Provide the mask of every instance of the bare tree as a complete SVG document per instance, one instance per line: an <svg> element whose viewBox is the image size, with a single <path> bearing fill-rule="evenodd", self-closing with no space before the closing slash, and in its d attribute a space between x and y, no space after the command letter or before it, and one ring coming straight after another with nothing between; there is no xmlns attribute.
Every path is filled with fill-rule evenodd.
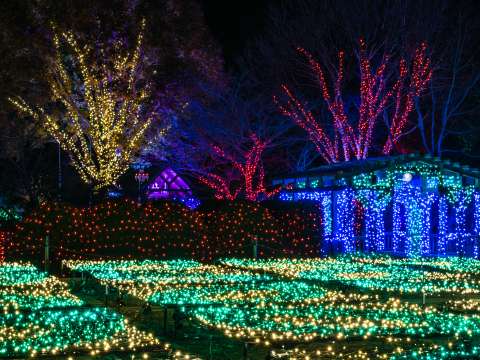
<svg viewBox="0 0 480 360"><path fill-rule="evenodd" d="M426 152L432 155L441 157L445 153L451 153L465 150L454 150L448 147L448 140L452 138L469 137L473 133L478 132L479 128L475 118L480 110L480 103L478 103L480 75L478 68L478 61L471 52L472 42L470 34L473 30L466 27L460 17L455 36L445 39L442 57L443 61L436 66L426 97L416 100L417 123L422 145Z"/></svg>
<svg viewBox="0 0 480 360"><path fill-rule="evenodd" d="M400 59L398 75L389 84L387 74L390 59L388 54L384 54L381 61L377 67L373 66L364 40L360 39L360 56L359 60L360 74L358 113L353 116L349 116L346 104L343 98L342 85L344 74L344 52L338 52L338 68L332 91L326 79L324 69L309 52L302 48L297 49L307 58L314 76L318 82L321 96L325 102L332 118L333 130L329 135L322 123L324 119L317 119L313 113L305 108L305 104L294 95L287 85L282 85L282 89L288 99L283 102L274 98L281 112L290 118L306 131L324 160L329 163L336 162L343 160L347 161L352 158L363 159L367 157L371 146L373 134L382 113L386 111L387 105L393 102L391 121L388 130L388 136L383 147L383 154L389 154L399 139L405 127L408 117L413 110L414 100L418 98L430 80L431 75L430 60L426 55L426 45L422 44L415 52L410 71L405 59Z"/></svg>
<svg viewBox="0 0 480 360"><path fill-rule="evenodd" d="M372 140L372 145L376 153L384 153L384 136L394 137L398 140L393 152L424 151L437 155L445 151L450 152L461 143L468 142L471 148L477 130L473 117L478 102L473 101L478 91L478 77L474 71L478 66L478 58L476 34L480 23L475 15L477 2L471 1L455 2L444 0L436 1L390 0L374 2L367 0L352 1L342 0L321 1L309 0L276 2L272 4L264 33L247 48L243 63L250 68L259 82L263 82L266 88L278 95L283 84L287 84L296 95L301 88L301 101L306 110L316 114L316 119L330 135L335 131L327 103L318 102L318 85L311 82L311 67L296 51L297 46L309 50L316 61L321 64L326 79L333 79L330 85L333 89L339 66L335 55L340 51L357 56L345 56L344 69L353 69L360 60L361 52L357 44L359 37L363 37L369 46L369 58L373 64L380 64L385 53L391 58L406 58L415 52L416 44L428 43L427 57L431 58L432 80L421 96L414 96L411 100L412 110L407 118L402 119L401 131L394 135L385 130L394 127L395 101L388 104L380 116L384 123L384 132L378 131ZM361 74L351 70L344 73L344 91L342 95L348 111L358 111L361 102L357 91ZM385 74L386 79L395 79L398 75L398 68L392 67ZM448 99L449 106L439 106L446 102L442 99ZM300 153L309 148L299 147ZM419 108L422 116L416 114ZM432 146L432 132L435 139ZM463 39L458 37L459 31Z"/></svg>

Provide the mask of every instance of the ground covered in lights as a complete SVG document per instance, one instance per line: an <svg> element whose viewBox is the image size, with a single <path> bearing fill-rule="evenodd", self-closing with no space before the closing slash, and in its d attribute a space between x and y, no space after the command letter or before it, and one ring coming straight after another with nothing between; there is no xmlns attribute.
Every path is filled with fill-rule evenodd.
<svg viewBox="0 0 480 360"><path fill-rule="evenodd" d="M140 354L139 358L148 358L150 353L161 359L182 359L189 355L173 350L169 344L160 340L151 333L137 329L124 315L106 306L95 306L72 294L66 282L40 271L29 263L0 263L0 305L3 309L0 318L0 357L17 358L24 358L40 356L68 358L72 357L89 358L107 353L117 354L118 357L127 356L132 359L131 354Z"/></svg>
<svg viewBox="0 0 480 360"><path fill-rule="evenodd" d="M480 261L456 258L442 259L397 259L386 256L343 256L337 258L292 260L282 259L260 260L224 259L215 264L204 264L187 260L155 261L116 261L96 262L64 261L64 268L70 270L70 276L79 278L101 292L108 288L108 298L124 313L135 301L143 310L142 316L132 314L146 329L153 329L161 341L169 340L173 346L196 357L207 359L263 359L267 358L326 359L451 359L480 357L480 343L477 339L480 332ZM75 298L65 297L64 301L74 302Z"/></svg>

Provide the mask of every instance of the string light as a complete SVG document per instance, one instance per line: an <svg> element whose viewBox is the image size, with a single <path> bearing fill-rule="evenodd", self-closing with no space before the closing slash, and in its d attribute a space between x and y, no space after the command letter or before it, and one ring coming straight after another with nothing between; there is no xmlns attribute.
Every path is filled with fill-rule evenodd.
<svg viewBox="0 0 480 360"><path fill-rule="evenodd" d="M239 202L233 203L227 202L217 209L192 211L178 203L139 204L134 201L122 199L116 201L110 201L87 208L78 208L63 204L51 204L45 203L19 223L15 232L6 242L7 259L29 259L36 261L43 256L46 235L50 236L51 262L58 264L64 259L93 259L130 258L161 259L179 257L207 260L224 256L252 256L254 241L258 246L257 256L302 254L306 256L315 256L318 250L316 233L321 226L318 211L310 208L292 209L268 209L256 203Z"/></svg>
<svg viewBox="0 0 480 360"><path fill-rule="evenodd" d="M211 146L215 156L221 159L229 162L231 167L239 173L242 180L241 185L235 189L231 188L232 179L224 177L214 173L208 173L199 177L200 181L215 191L215 197L218 199L234 200L243 192L246 200L253 201L257 201L270 198L278 193L280 189L276 188L270 191L266 189L264 167L262 161L262 156L269 142L259 139L254 133L250 137L250 143L247 151L240 151L238 159L229 152L222 148L216 145Z"/></svg>
<svg viewBox="0 0 480 360"><path fill-rule="evenodd" d="M460 256L479 256L478 243L480 218L477 200L473 201L476 193L473 185L464 185L461 176L453 175L435 163L412 160L391 165L380 170L369 171L354 175L348 183L346 178L336 178L336 190L328 190L296 188L282 191L279 196L280 201L302 201L306 200L318 202L322 211L323 241L322 252L337 251L353 252L358 250L383 252L387 251L410 257L432 255L446 256L452 252ZM467 221L467 215L473 212L473 221ZM449 221L453 217L455 227L448 227ZM387 231L385 220L388 216L390 219ZM363 213L359 215L359 203L362 207Z"/></svg>
<svg viewBox="0 0 480 360"><path fill-rule="evenodd" d="M49 86L52 94L52 101L60 101L64 106L67 113L60 116L49 113L45 109L32 107L20 97L9 99L18 109L40 122L50 136L54 138L70 156L71 162L83 181L91 183L98 189L115 185L118 179L128 168L135 152L139 149L146 131L156 114L143 111L150 93L147 85L138 90L138 76L145 25L143 20L134 52L130 54L114 54L113 66L106 66L110 60L104 59L104 63L97 67L88 61L92 51L88 47L79 45L72 32L63 32L54 36L56 59ZM69 73L62 57L62 47L63 43L71 49L75 64L79 71L78 77ZM117 84L125 84L125 88Z"/></svg>
<svg viewBox="0 0 480 360"><path fill-rule="evenodd" d="M479 246L480 246L478 239L480 236L480 193L476 192L475 191L474 197L475 195L474 222L474 234L475 238L474 247L474 256L475 258L479 258L480 254L480 250Z"/></svg>
<svg viewBox="0 0 480 360"><path fill-rule="evenodd" d="M469 341L480 332L480 316L476 312L479 304L465 298L465 294L480 294L480 262L474 259L450 258L399 258L371 254L367 256L347 255L334 258L292 259L269 259L259 260L231 258L221 260L219 265L206 265L190 260L150 261L68 261L64 264L74 271L86 271L104 284L109 284L129 294L159 305L178 305L194 319L204 325L223 332L227 336L237 340L244 339L271 349L270 354L275 358L287 357L301 359L409 359L416 356L426 359L445 358L478 353L477 347L463 347L463 341ZM423 305L403 299L404 294L446 294L452 299L439 304ZM285 350L278 350L282 344L298 344ZM428 338L432 336L437 340L432 344ZM324 345L314 343L321 338ZM362 339L360 348L354 344ZM381 351L375 344L382 343Z"/></svg>
<svg viewBox="0 0 480 360"><path fill-rule="evenodd" d="M414 107L414 99L424 91L431 78L432 72L430 61L426 54L426 44L421 44L415 53L410 73L405 59L400 59L398 79L387 85L386 72L391 58L386 54L377 68L373 69L365 41L360 39L359 63L360 71L360 101L357 125L353 125L346 112L341 87L344 76L344 51L339 51L337 74L333 90L330 90L322 67L307 50L299 47L297 51L306 58L314 76L317 80L320 87L322 97L326 104L333 120L333 133L329 134L308 108L308 104L301 102L285 84L281 88L287 100L282 104L275 96L274 99L282 114L289 117L308 133L309 137L315 145L319 153L327 163L334 163L342 160L347 161L353 158L364 159L368 156L374 130L380 116L386 109L390 101L394 104L389 136L383 148L384 155L390 153L394 144L397 144L404 129L407 120ZM409 84L407 79L410 75Z"/></svg>
<svg viewBox="0 0 480 360"><path fill-rule="evenodd" d="M1 230L0 231L0 262L6 261L5 260L5 247L8 237L9 236L7 231Z"/></svg>
<svg viewBox="0 0 480 360"><path fill-rule="evenodd" d="M384 213L391 199L391 195L387 193L383 193L382 191L366 190L359 190L357 193L360 202L366 210L365 213L365 222L366 238L364 246L364 251L369 251L373 250L380 251L385 251L385 236Z"/></svg>
<svg viewBox="0 0 480 360"><path fill-rule="evenodd" d="M412 262L408 260L397 260L393 258L374 255L370 258L366 257L344 256L333 259L273 260L242 260L228 259L222 263L251 270L260 270L298 280L313 280L328 284L332 281L357 288L403 293L421 293L426 292L432 294L473 294L480 293L480 283L474 276L480 269L480 263L476 260L462 264L460 259L454 258L450 261L435 262L426 260L422 262ZM419 266L427 266L441 270L448 270L448 272L442 272L421 270ZM409 268L414 264L418 268Z"/></svg>
<svg viewBox="0 0 480 360"><path fill-rule="evenodd" d="M0 355L11 357L33 357L38 355L49 356L72 354L87 354L91 356L112 351L137 351L142 348L160 350L176 359L187 359L184 354L177 356L173 355L169 344L162 343L151 334L139 330L120 314L106 308L88 306L80 299L69 292L66 283L37 269L29 263L1 263L0 268L0 305L3 310L0 320Z"/></svg>
<svg viewBox="0 0 480 360"><path fill-rule="evenodd" d="M18 221L22 218L21 217L16 210L17 209L12 208L8 208L0 207L0 221L5 222L14 221L12 222Z"/></svg>
<svg viewBox="0 0 480 360"><path fill-rule="evenodd" d="M427 47L426 43L422 43L420 47L416 49L411 74L411 78L408 91L404 97L402 94L403 82L399 82L396 88L393 89L393 96L395 96L395 108L394 115L391 122L390 129L391 137L388 138L383 148L383 154L387 155L392 151L393 145L397 143L403 132L408 119L409 114L414 110L415 98L421 95L430 81L432 76L431 59L426 55ZM400 62L400 79L405 79L408 71L406 62L403 58Z"/></svg>
<svg viewBox="0 0 480 360"><path fill-rule="evenodd" d="M344 189L334 194L334 201L336 202L335 206L337 210L337 213L335 217L335 231L333 235L333 241L343 245L343 250L348 253L354 252L356 250L354 241L353 224L354 219L353 214L353 191L349 189Z"/></svg>

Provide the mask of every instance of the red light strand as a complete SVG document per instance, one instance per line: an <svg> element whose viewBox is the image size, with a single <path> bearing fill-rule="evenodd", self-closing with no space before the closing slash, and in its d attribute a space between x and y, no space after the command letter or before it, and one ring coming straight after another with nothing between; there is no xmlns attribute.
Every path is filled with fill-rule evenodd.
<svg viewBox="0 0 480 360"><path fill-rule="evenodd" d="M333 129L332 134L328 135L325 129L307 107L307 103L302 103L284 83L281 88L288 101L282 103L274 96L274 100L282 114L289 117L298 125L306 131L317 150L327 163L347 161L352 158L365 159L372 145L372 138L374 130L382 113L392 100L394 105L393 115L389 131L390 135L386 141L383 150L384 155L390 153L399 140L405 128L409 115L413 110L414 98L420 96L431 78L432 73L430 60L426 54L426 44L424 43L416 50L411 71L409 71L405 58L400 60L398 78L388 87L386 71L390 62L390 57L386 54L377 68L373 70L365 41L361 38L359 42L360 50L359 66L360 70L360 101L358 121L354 127L346 114L341 87L344 76L344 52L340 51L338 55L338 70L334 85L333 95L331 94L321 66L308 51L302 48L297 48L298 52L307 58L311 70L319 84L322 97L326 104L333 120ZM410 82L406 84L408 77Z"/></svg>

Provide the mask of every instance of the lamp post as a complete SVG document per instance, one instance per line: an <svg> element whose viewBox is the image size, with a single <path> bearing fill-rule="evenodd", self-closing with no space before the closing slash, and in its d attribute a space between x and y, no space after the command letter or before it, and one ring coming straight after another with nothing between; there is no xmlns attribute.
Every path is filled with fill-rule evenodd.
<svg viewBox="0 0 480 360"><path fill-rule="evenodd" d="M58 146L58 199L61 200L62 195L62 176L61 157L61 148L60 141L57 140Z"/></svg>
<svg viewBox="0 0 480 360"><path fill-rule="evenodd" d="M149 175L148 172L147 172L142 169L141 169L135 174L135 178L138 184L138 201L140 204L141 200L141 186L144 182L148 180Z"/></svg>

